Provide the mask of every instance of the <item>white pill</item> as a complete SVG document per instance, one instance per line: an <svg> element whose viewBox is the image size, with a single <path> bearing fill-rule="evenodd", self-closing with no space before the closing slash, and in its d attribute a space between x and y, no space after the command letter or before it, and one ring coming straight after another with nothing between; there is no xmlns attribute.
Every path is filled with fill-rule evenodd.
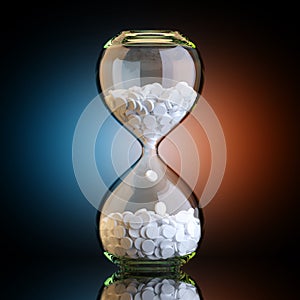
<svg viewBox="0 0 300 300"><path fill-rule="evenodd" d="M121 294L125 292L126 290L126 286L122 283L118 282L120 283L116 283L115 288L115 293L117 294Z"/></svg>
<svg viewBox="0 0 300 300"><path fill-rule="evenodd" d="M167 109L166 107L163 103L159 103L161 104L156 105L153 110L154 114L157 115L165 115L167 113Z"/></svg>
<svg viewBox="0 0 300 300"><path fill-rule="evenodd" d="M138 209L135 213L135 215L137 215L142 212L147 212L147 209L145 208L140 208L142 209Z"/></svg>
<svg viewBox="0 0 300 300"><path fill-rule="evenodd" d="M197 97L197 95L198 95L196 91L193 90L191 94L192 95L189 95L187 100L189 100L189 102L193 103Z"/></svg>
<svg viewBox="0 0 300 300"><path fill-rule="evenodd" d="M129 124L134 127L137 127L141 125L141 117L137 115L130 115L128 118L128 124Z"/></svg>
<svg viewBox="0 0 300 300"><path fill-rule="evenodd" d="M133 100L138 100L142 97L141 96L138 92L136 92L132 89L130 89L127 95L127 97Z"/></svg>
<svg viewBox="0 0 300 300"><path fill-rule="evenodd" d="M134 241L134 245L137 250L141 250L141 245L145 240L142 238L138 238Z"/></svg>
<svg viewBox="0 0 300 300"><path fill-rule="evenodd" d="M149 289L145 290L142 292L142 299L145 300L153 300L153 299L155 295L154 291Z"/></svg>
<svg viewBox="0 0 300 300"><path fill-rule="evenodd" d="M121 294L119 299L122 300L132 300L133 298L133 297L130 293L126 292L122 294Z"/></svg>
<svg viewBox="0 0 300 300"><path fill-rule="evenodd" d="M176 283L173 279L172 279L168 279L169 284L173 285L174 287Z"/></svg>
<svg viewBox="0 0 300 300"><path fill-rule="evenodd" d="M173 126L169 124L165 124L167 125L162 126L160 130L163 135L164 135L169 131L170 131Z"/></svg>
<svg viewBox="0 0 300 300"><path fill-rule="evenodd" d="M155 245L153 241L151 240L144 240L142 243L141 247L143 251L147 252L148 253L152 252L152 254L155 248Z"/></svg>
<svg viewBox="0 0 300 300"><path fill-rule="evenodd" d="M151 182L155 182L158 178L158 174L153 170L147 170L145 173L145 177Z"/></svg>
<svg viewBox="0 0 300 300"><path fill-rule="evenodd" d="M138 138L139 137L142 135L142 132L140 128L131 127L130 129L134 135L135 134Z"/></svg>
<svg viewBox="0 0 300 300"><path fill-rule="evenodd" d="M142 218L144 225L145 225L151 221L151 217L150 213L145 210L146 211L137 212L134 214L140 217L141 218Z"/></svg>
<svg viewBox="0 0 300 300"><path fill-rule="evenodd" d="M167 101L169 100L169 96L171 91L171 89L165 89L161 94L159 97L159 100L162 101Z"/></svg>
<svg viewBox="0 0 300 300"><path fill-rule="evenodd" d="M161 300L160 296L156 295L155 295L153 299L154 300Z"/></svg>
<svg viewBox="0 0 300 300"><path fill-rule="evenodd" d="M133 229L137 229L141 228L142 224L143 224L143 220L138 216L132 215L131 217L130 215L129 226Z"/></svg>
<svg viewBox="0 0 300 300"><path fill-rule="evenodd" d="M184 229L184 224L178 223L176 221L175 215L171 215L169 219L170 223L170 225L171 225L177 228L180 227Z"/></svg>
<svg viewBox="0 0 300 300"><path fill-rule="evenodd" d="M136 295L135 293L134 300L142 300L141 294L139 291Z"/></svg>
<svg viewBox="0 0 300 300"><path fill-rule="evenodd" d="M193 239L188 239L187 242L187 248L189 251L193 251L197 246L197 241Z"/></svg>
<svg viewBox="0 0 300 300"><path fill-rule="evenodd" d="M134 257L135 258L136 257L137 249L133 248L129 248L131 249L126 250L126 252L130 257Z"/></svg>
<svg viewBox="0 0 300 300"><path fill-rule="evenodd" d="M180 93L183 97L188 97L194 92L193 88L189 86L186 82L180 82L176 84L176 88Z"/></svg>
<svg viewBox="0 0 300 300"><path fill-rule="evenodd" d="M149 225L148 225L146 229L146 236L150 239L154 239L158 237L159 235L159 230L157 226Z"/></svg>
<svg viewBox="0 0 300 300"><path fill-rule="evenodd" d="M127 251L123 248L119 246L115 247L114 251L116 255L121 257L125 256L126 252Z"/></svg>
<svg viewBox="0 0 300 300"><path fill-rule="evenodd" d="M134 284L130 283L126 288L126 291L132 294L138 293L137 292L137 288Z"/></svg>
<svg viewBox="0 0 300 300"><path fill-rule="evenodd" d="M187 251L190 249L190 238L189 240L187 236L186 235L185 239L180 243L183 244Z"/></svg>
<svg viewBox="0 0 300 300"><path fill-rule="evenodd" d="M164 279L163 278L162 283L169 283L169 279Z"/></svg>
<svg viewBox="0 0 300 300"><path fill-rule="evenodd" d="M152 277L151 281L157 283L159 283L161 280L161 278L157 277L153 278Z"/></svg>
<svg viewBox="0 0 300 300"><path fill-rule="evenodd" d="M124 212L123 213L123 222L127 225L131 218L133 214L132 212L126 211Z"/></svg>
<svg viewBox="0 0 300 300"><path fill-rule="evenodd" d="M122 214L117 212L118 213L114 213L110 214L110 216L111 218L116 220L117 221L122 221L123 217Z"/></svg>
<svg viewBox="0 0 300 300"><path fill-rule="evenodd" d="M170 123L172 119L169 115L165 115L160 118L159 119L159 123L162 125L166 125Z"/></svg>
<svg viewBox="0 0 300 300"><path fill-rule="evenodd" d="M173 245L173 244L172 240L166 239L164 239L160 244L160 248L163 249L167 247L172 247Z"/></svg>
<svg viewBox="0 0 300 300"><path fill-rule="evenodd" d="M181 81L177 83L175 87L177 88L179 86L189 86L187 82L183 81Z"/></svg>
<svg viewBox="0 0 300 300"><path fill-rule="evenodd" d="M168 295L172 295L175 291L175 289L171 284L167 283L163 283L161 287L161 292L164 294Z"/></svg>
<svg viewBox="0 0 300 300"><path fill-rule="evenodd" d="M113 96L115 98L121 96L119 95L123 95L128 94L128 90L124 89L115 89L113 90L109 90L109 94Z"/></svg>
<svg viewBox="0 0 300 300"><path fill-rule="evenodd" d="M195 228L194 234L194 238L197 240L199 240L201 236L201 229L199 225L198 224Z"/></svg>
<svg viewBox="0 0 300 300"><path fill-rule="evenodd" d="M143 258L146 256L140 251L137 252L138 257Z"/></svg>
<svg viewBox="0 0 300 300"><path fill-rule="evenodd" d="M157 260L157 258L154 254L153 256L153 252L144 252L145 256L145 258L146 256L148 260Z"/></svg>
<svg viewBox="0 0 300 300"><path fill-rule="evenodd" d="M172 119L172 121L178 122L185 116L186 112L187 111L181 111L177 110L179 111L172 112L170 115Z"/></svg>
<svg viewBox="0 0 300 300"><path fill-rule="evenodd" d="M161 221L162 224L170 224L170 220L166 218L162 218Z"/></svg>
<svg viewBox="0 0 300 300"><path fill-rule="evenodd" d="M160 215L163 216L166 214L166 206L164 202L157 202L155 205L155 212Z"/></svg>
<svg viewBox="0 0 300 300"><path fill-rule="evenodd" d="M143 116L147 114L147 110L146 107L142 106L142 107L139 113L142 117Z"/></svg>
<svg viewBox="0 0 300 300"><path fill-rule="evenodd" d="M161 282L157 282L154 287L154 290L156 294L160 294L161 292L161 286L164 284Z"/></svg>
<svg viewBox="0 0 300 300"><path fill-rule="evenodd" d="M127 250L131 248L133 244L133 242L129 237L125 237L121 239L120 243L121 247Z"/></svg>
<svg viewBox="0 0 300 300"><path fill-rule="evenodd" d="M175 252L173 248L168 246L169 247L166 247L162 249L161 248L161 252L162 258L166 259L172 257L174 255L174 251Z"/></svg>
<svg viewBox="0 0 300 300"><path fill-rule="evenodd" d="M187 212L191 215L193 216L195 211L195 209L191 207L192 208L189 208Z"/></svg>
<svg viewBox="0 0 300 300"><path fill-rule="evenodd" d="M110 253L114 253L115 246L110 244L109 243L106 247L107 251Z"/></svg>
<svg viewBox="0 0 300 300"><path fill-rule="evenodd" d="M163 89L163 87L158 83L153 83L151 87L150 92L153 95L158 96L162 93Z"/></svg>
<svg viewBox="0 0 300 300"><path fill-rule="evenodd" d="M163 225L162 228L162 232L163 236L169 239L173 238L175 236L176 232L176 228L172 227L174 226L167 225Z"/></svg>
<svg viewBox="0 0 300 300"><path fill-rule="evenodd" d="M140 230L140 236L144 238L145 240L147 238L146 233L146 228L147 230L146 226L143 226Z"/></svg>
<svg viewBox="0 0 300 300"><path fill-rule="evenodd" d="M156 126L156 118L154 116L150 115L146 115L143 119L143 122L145 126L149 129L154 129Z"/></svg>
<svg viewBox="0 0 300 300"><path fill-rule="evenodd" d="M173 103L175 104L179 104L179 105L183 102L183 98L181 94L175 89L176 90L173 90L170 92L168 100Z"/></svg>
<svg viewBox="0 0 300 300"><path fill-rule="evenodd" d="M193 237L195 236L195 228L197 225L192 221L190 222L186 225L186 230L189 235Z"/></svg>
<svg viewBox="0 0 300 300"><path fill-rule="evenodd" d="M107 216L102 218L102 222L105 223L109 220L109 217Z"/></svg>
<svg viewBox="0 0 300 300"><path fill-rule="evenodd" d="M113 232L115 236L115 237L120 238L124 237L126 235L126 231L124 227L122 226L118 226L114 228Z"/></svg>
<svg viewBox="0 0 300 300"><path fill-rule="evenodd" d="M159 237L154 240L156 246L159 247L161 243L161 242L165 240L165 238L161 237Z"/></svg>
<svg viewBox="0 0 300 300"><path fill-rule="evenodd" d="M141 92L144 96L148 95L151 89L151 84L147 84L141 87Z"/></svg>
<svg viewBox="0 0 300 300"><path fill-rule="evenodd" d="M161 250L157 247L156 249L155 247L154 254L158 259L161 258Z"/></svg>
<svg viewBox="0 0 300 300"><path fill-rule="evenodd" d="M146 108L148 112L152 112L154 108L154 102L152 100L146 99L143 103L143 104Z"/></svg>
<svg viewBox="0 0 300 300"><path fill-rule="evenodd" d="M113 110L114 110L114 97L112 95L108 95L104 97L105 101L105 102L110 109Z"/></svg>
<svg viewBox="0 0 300 300"><path fill-rule="evenodd" d="M123 124L125 120L126 121L127 118L125 113L126 111L126 110L125 106L122 106L120 107L114 111L114 114L117 119L121 120L121 121Z"/></svg>
<svg viewBox="0 0 300 300"><path fill-rule="evenodd" d="M177 229L177 231L175 235L175 240L178 242L182 242L184 239L185 238L184 229Z"/></svg>
<svg viewBox="0 0 300 300"><path fill-rule="evenodd" d="M112 236L109 236L108 238L109 244L116 246L119 246L119 243L120 239Z"/></svg>
<svg viewBox="0 0 300 300"><path fill-rule="evenodd" d="M193 290L189 289L180 289L177 294L178 294L179 298L179 299L183 299L190 300L195 299L195 292Z"/></svg>
<svg viewBox="0 0 300 300"><path fill-rule="evenodd" d="M114 99L114 105L115 109L118 109L123 106L126 108L127 102L127 101L125 97L118 97Z"/></svg>
<svg viewBox="0 0 300 300"><path fill-rule="evenodd" d="M185 244L182 242L181 242L177 244L177 248L181 256L182 255L186 254L187 249Z"/></svg>
<svg viewBox="0 0 300 300"><path fill-rule="evenodd" d="M174 113L178 111L179 110L179 106L176 104L175 103L172 107L171 112Z"/></svg>
<svg viewBox="0 0 300 300"><path fill-rule="evenodd" d="M129 98L128 100L127 98L127 108L130 112L131 111L135 110L137 105L136 106L136 101L133 99Z"/></svg>
<svg viewBox="0 0 300 300"><path fill-rule="evenodd" d="M181 211L175 215L175 218L177 222L182 223L187 223L189 220L189 214L185 211Z"/></svg>
<svg viewBox="0 0 300 300"><path fill-rule="evenodd" d="M136 107L135 111L138 113L140 113L143 108L143 106L140 101L137 100L136 103Z"/></svg>
<svg viewBox="0 0 300 300"><path fill-rule="evenodd" d="M115 284L112 284L110 285L104 289L107 294L115 294L116 293L115 290Z"/></svg>
<svg viewBox="0 0 300 300"><path fill-rule="evenodd" d="M110 230L109 232L106 228L105 229L103 225L100 225L103 227L100 227L100 233L103 239L104 238L105 238L109 236L110 232Z"/></svg>
<svg viewBox="0 0 300 300"><path fill-rule="evenodd" d="M178 292L180 289L186 289L187 288L187 284L183 282L180 282L177 287Z"/></svg>
<svg viewBox="0 0 300 300"><path fill-rule="evenodd" d="M138 238L140 235L139 231L140 230L136 229L129 228L129 232L128 230L129 235L133 238Z"/></svg>
<svg viewBox="0 0 300 300"><path fill-rule="evenodd" d="M170 110L172 109L173 105L170 101L166 101L164 102L165 104L167 109Z"/></svg>
<svg viewBox="0 0 300 300"><path fill-rule="evenodd" d="M117 224L115 220L110 218L106 223L107 229L111 230L115 228L116 224Z"/></svg>

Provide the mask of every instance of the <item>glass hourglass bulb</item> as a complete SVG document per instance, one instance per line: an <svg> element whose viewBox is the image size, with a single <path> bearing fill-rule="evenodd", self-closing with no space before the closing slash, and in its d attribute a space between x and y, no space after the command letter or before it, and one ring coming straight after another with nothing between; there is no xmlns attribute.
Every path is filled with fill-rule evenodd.
<svg viewBox="0 0 300 300"><path fill-rule="evenodd" d="M138 161L113 184L105 196L100 207L99 228L100 240L107 256L126 270L135 270L142 267L160 269L173 268L185 262L194 255L201 237L202 227L202 217L196 196L188 185L159 157L158 146L162 139L181 122L196 103L202 82L202 71L200 58L193 44L177 32L165 31L125 31L107 43L99 64L99 85L103 93L105 104L117 121L136 137L142 145L142 154Z"/></svg>

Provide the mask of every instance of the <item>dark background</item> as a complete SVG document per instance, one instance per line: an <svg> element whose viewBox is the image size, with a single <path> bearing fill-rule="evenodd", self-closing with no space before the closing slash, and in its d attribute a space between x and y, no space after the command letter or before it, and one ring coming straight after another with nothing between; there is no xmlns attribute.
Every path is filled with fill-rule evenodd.
<svg viewBox="0 0 300 300"><path fill-rule="evenodd" d="M14 299L21 294L23 299L94 299L103 282L116 268L102 256L96 236L96 210L82 195L73 173L71 152L74 129L82 111L97 94L95 75L96 63L103 44L113 36L125 29L175 29L187 36L198 46L205 65L205 80L203 94L218 116L223 127L228 149L227 168L223 182L215 198L204 210L206 233L198 255L185 269L197 281L205 299L279 299L295 296L298 255L296 243L299 237L298 207L299 161L298 133L299 69L298 27L295 7L287 3L270 4L250 2L242 7L228 4L221 6L216 4L206 7L200 2L197 8L190 2L170 3L168 9L157 3L112 2L93 5L87 3L66 5L54 3L39 8L28 3L22 7L17 4L3 10L1 43L1 78L2 164L3 168L2 185L1 235L4 264L2 270L7 281L3 299Z"/></svg>

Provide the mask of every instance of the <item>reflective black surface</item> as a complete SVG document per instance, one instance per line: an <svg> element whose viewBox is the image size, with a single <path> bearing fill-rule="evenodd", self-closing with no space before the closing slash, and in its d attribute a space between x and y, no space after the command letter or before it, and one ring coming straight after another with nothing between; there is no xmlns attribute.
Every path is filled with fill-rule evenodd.
<svg viewBox="0 0 300 300"><path fill-rule="evenodd" d="M191 280L195 281L199 294L201 293L201 299L210 300L229 299L242 300L294 299L297 286L296 267L289 263L278 260L254 259L250 260L246 259L227 259L198 257L192 260L185 266L184 270ZM4 299L28 299L32 300L39 299L47 300L60 299L86 299L97 300L103 291L105 281L117 271L116 267L101 256L96 258L78 258L78 260L46 260L24 261L16 265L7 265L5 280ZM154 279L157 274L153 274Z"/></svg>

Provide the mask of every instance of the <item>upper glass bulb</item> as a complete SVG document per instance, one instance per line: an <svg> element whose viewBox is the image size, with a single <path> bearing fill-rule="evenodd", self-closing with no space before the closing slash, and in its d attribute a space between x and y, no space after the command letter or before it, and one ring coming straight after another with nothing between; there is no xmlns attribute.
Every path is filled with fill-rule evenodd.
<svg viewBox="0 0 300 300"><path fill-rule="evenodd" d="M195 104L202 87L203 77L201 60L195 45L176 31L160 30L134 30L124 31L107 42L100 60L98 84L100 89L104 95L105 103L118 121L131 132L144 144L154 145L183 119Z"/></svg>

